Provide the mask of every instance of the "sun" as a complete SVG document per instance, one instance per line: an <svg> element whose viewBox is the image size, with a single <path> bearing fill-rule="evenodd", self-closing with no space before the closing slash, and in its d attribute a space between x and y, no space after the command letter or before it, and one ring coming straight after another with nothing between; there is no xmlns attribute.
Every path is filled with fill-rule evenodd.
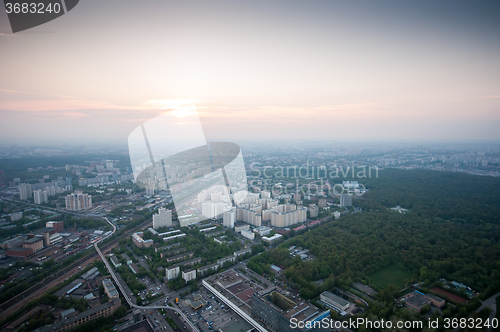
<svg viewBox="0 0 500 332"><path fill-rule="evenodd" d="M154 109L170 111L167 113L179 118L183 118L197 113L196 105L195 104L195 100L187 99L160 100L156 99L157 100L150 100L145 103L145 106Z"/></svg>

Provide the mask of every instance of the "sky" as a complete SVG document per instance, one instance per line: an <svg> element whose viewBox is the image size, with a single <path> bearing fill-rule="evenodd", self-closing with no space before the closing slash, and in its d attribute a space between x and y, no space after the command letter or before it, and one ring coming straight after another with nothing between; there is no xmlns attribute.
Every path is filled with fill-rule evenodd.
<svg viewBox="0 0 500 332"><path fill-rule="evenodd" d="M228 141L293 139L312 140L399 140L500 141L500 3L496 1L405 1L285 0L245 1L83 0L71 11L55 20L29 30L12 34L6 13L0 3L0 142L26 144L108 142L127 143L127 137L137 126L161 114L196 107L207 139Z"/></svg>

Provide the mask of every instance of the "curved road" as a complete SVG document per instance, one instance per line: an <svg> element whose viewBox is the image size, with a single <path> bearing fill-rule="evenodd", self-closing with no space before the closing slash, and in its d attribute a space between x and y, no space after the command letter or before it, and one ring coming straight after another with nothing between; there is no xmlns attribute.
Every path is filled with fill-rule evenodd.
<svg viewBox="0 0 500 332"><path fill-rule="evenodd" d="M122 285L119 281L114 272L111 266L106 259L97 245L102 241L111 236L116 232L116 226L112 223L104 216L104 220L112 226L113 230L109 235L105 237L94 243L94 247L104 263L120 290L129 305L134 308L143 309L162 309L171 310L176 312L183 317L184 321L191 327L194 332L199 332L198 330L192 323L184 314L180 309L174 307L164 306L139 306L133 303L125 291Z"/></svg>

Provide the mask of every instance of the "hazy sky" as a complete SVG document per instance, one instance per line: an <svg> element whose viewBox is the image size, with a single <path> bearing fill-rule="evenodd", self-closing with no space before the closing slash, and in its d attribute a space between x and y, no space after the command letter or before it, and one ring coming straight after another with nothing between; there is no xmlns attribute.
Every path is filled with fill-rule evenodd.
<svg viewBox="0 0 500 332"><path fill-rule="evenodd" d="M2 3L0 18L0 141L38 144L53 141L81 142L105 140L126 143L129 133L137 126L163 112L196 104L207 138L228 140L289 138L300 139L399 139L500 140L500 1L349 1L345 0L227 1L83 0L71 11L50 23L12 35Z"/></svg>

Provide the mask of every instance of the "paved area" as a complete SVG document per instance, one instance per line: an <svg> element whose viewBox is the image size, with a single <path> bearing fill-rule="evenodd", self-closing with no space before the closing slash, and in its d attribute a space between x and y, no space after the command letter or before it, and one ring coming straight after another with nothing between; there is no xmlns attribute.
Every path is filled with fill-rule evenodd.
<svg viewBox="0 0 500 332"><path fill-rule="evenodd" d="M489 319L490 325L492 320L496 315L496 299L499 295L500 297L500 292L496 293L496 294L489 298L484 301L480 308L477 309L476 312L480 312L483 309L487 307L488 307L492 310L490 314ZM488 331L492 331L491 326L488 330L487 328Z"/></svg>

